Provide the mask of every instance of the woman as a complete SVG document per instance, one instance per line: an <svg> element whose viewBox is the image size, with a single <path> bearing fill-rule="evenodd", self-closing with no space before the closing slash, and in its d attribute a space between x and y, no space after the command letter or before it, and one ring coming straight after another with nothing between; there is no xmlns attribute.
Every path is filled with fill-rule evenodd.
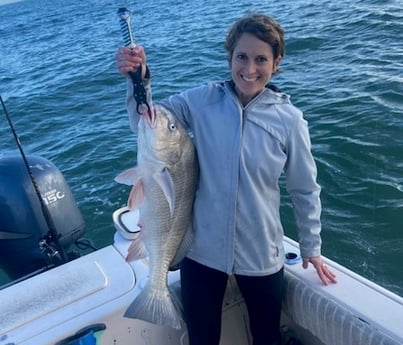
<svg viewBox="0 0 403 345"><path fill-rule="evenodd" d="M281 174L285 172L287 189L292 198L300 240L299 244L304 268L310 263L314 266L322 283L336 282L336 277L321 260L320 186L316 182L317 169L310 150L311 146L307 123L303 118L301 111L292 105L288 96L269 84L272 76L276 74L284 54L284 31L276 21L263 14L252 14L239 19L230 30L227 36L225 45L233 80L216 83L212 82L170 97L159 102L174 113L185 126L192 131L200 165L199 189L194 203L194 218L195 240L181 267L182 298L189 336L190 344L217 345L220 338L222 305L228 277L234 274L247 306L254 345L269 345L280 344L280 320L285 256L282 241L284 235L280 217L280 191L278 183ZM146 56L143 48L139 46L133 49L119 48L116 58L118 69L125 76L142 66L144 81L148 87L149 81L146 77ZM132 85L129 80L127 104L132 130L136 129L139 116L136 110L136 103L132 95Z"/></svg>

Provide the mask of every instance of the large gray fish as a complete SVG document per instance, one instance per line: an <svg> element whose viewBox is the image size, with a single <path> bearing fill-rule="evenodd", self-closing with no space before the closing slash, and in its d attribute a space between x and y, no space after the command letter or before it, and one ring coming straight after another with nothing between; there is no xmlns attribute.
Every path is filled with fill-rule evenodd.
<svg viewBox="0 0 403 345"><path fill-rule="evenodd" d="M139 222L140 236L130 244L127 261L136 260L148 254L150 270L148 282L126 311L125 316L175 328L180 328L181 322L181 316L176 303L169 291L167 283L167 277L170 266L177 264L185 254L184 248L188 247L191 236L189 236L191 222L193 202L196 188L198 168L193 142L173 114L161 106L156 105L150 114L143 114L138 126L138 142L137 166L122 173L115 178L117 182L133 185L128 202L129 209L139 209L140 215Z"/></svg>

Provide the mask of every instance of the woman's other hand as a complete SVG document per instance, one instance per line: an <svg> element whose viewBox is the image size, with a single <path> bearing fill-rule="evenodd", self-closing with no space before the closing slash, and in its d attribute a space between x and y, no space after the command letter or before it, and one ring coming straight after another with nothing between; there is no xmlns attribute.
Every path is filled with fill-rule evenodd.
<svg viewBox="0 0 403 345"><path fill-rule="evenodd" d="M330 281L332 283L337 283L336 276L323 261L321 257L319 256L315 256L317 257L313 257L303 258L303 262L302 264L304 269L308 269L308 264L311 263L314 267L315 268L320 279L323 285L328 285Z"/></svg>

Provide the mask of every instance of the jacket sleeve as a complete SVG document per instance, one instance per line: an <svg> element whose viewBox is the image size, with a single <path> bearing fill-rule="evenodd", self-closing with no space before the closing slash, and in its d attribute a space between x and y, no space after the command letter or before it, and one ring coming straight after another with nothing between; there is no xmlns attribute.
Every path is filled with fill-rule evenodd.
<svg viewBox="0 0 403 345"><path fill-rule="evenodd" d="M299 239L299 244L302 257L321 256L321 239L320 235L321 227L321 223L320 219L321 215L320 187L316 180L317 176L317 170L315 162L311 152L311 144L307 122L303 118L301 113L291 131L287 145L287 161L285 169L286 177L286 187L291 196L295 216Z"/></svg>

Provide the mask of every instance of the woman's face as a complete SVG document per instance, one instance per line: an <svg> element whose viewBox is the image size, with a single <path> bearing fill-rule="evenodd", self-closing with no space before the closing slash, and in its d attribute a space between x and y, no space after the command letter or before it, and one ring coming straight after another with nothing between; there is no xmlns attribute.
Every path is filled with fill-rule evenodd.
<svg viewBox="0 0 403 345"><path fill-rule="evenodd" d="M237 95L243 105L245 105L253 98L263 90L265 86L270 80L272 75L276 72L282 57L278 57L275 61L274 58L272 48L269 44L248 33L244 33L240 37L233 51L231 62L231 67L232 77L235 84Z"/></svg>

